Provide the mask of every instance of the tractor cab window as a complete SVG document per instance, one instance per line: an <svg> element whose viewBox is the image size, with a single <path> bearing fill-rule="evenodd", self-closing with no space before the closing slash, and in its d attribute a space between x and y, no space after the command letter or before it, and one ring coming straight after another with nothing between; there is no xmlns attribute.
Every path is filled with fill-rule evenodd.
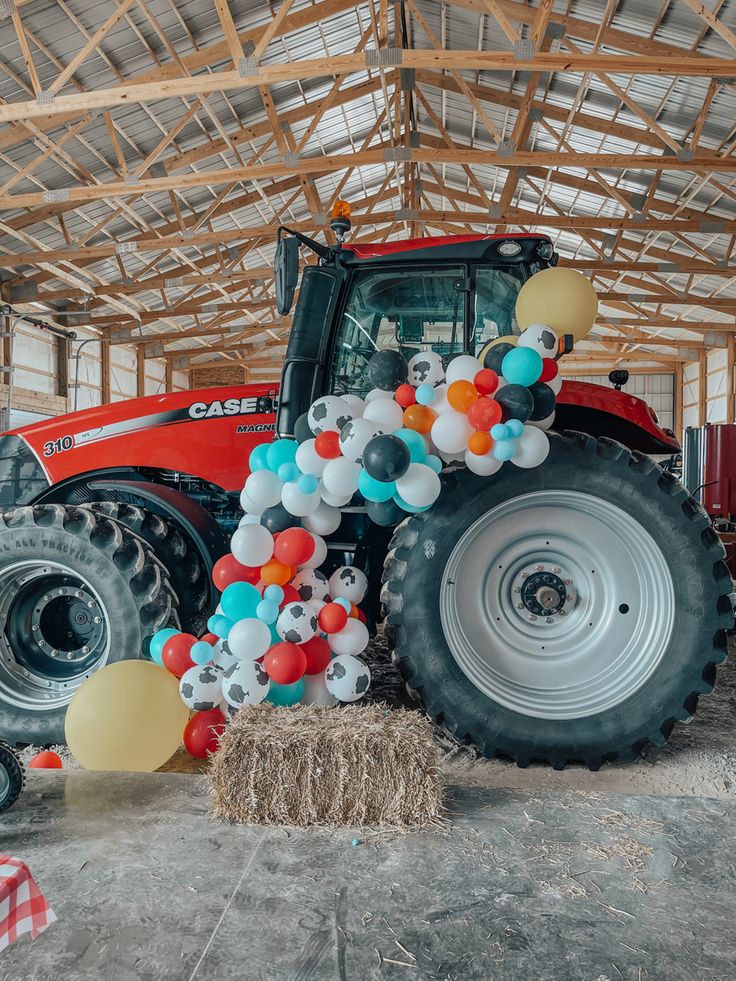
<svg viewBox="0 0 736 981"><path fill-rule="evenodd" d="M520 333L514 313L517 296L523 282L521 267L510 265L508 266L478 267L475 274L475 288L473 338L475 354L479 352L486 343L500 336Z"/></svg>
<svg viewBox="0 0 736 981"><path fill-rule="evenodd" d="M465 314L464 269L460 266L440 268L376 269L359 271L354 274L341 323L335 341L331 367L330 390L336 393L365 396L371 387L367 377L367 364L373 354L380 349L398 350L407 361L416 353L432 350L444 356L461 352L464 348Z"/></svg>

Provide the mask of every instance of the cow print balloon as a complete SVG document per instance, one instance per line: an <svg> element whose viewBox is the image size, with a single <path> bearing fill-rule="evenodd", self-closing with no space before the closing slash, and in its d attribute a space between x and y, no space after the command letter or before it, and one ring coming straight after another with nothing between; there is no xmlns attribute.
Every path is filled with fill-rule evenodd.
<svg viewBox="0 0 736 981"><path fill-rule="evenodd" d="M324 431L339 431L354 417L347 403L337 396L325 396L317 399L310 408L308 414L308 420L310 428L315 436Z"/></svg>
<svg viewBox="0 0 736 981"><path fill-rule="evenodd" d="M342 455L349 460L362 465L362 454L367 444L374 438L385 433L385 429L372 420L360 418L348 422L340 432L339 442Z"/></svg>
<svg viewBox="0 0 736 981"><path fill-rule="evenodd" d="M519 337L518 346L531 348L537 351L542 358L547 358L554 357L557 351L558 343L558 336L549 326L542 324L530 324Z"/></svg>
<svg viewBox="0 0 736 981"><path fill-rule="evenodd" d="M307 602L314 600L328 601L330 597L329 585L327 579L322 573L317 570L311 569L305 569L297 573L297 574L292 580L292 584L299 594L301 600Z"/></svg>
<svg viewBox="0 0 736 981"><path fill-rule="evenodd" d="M369 668L361 658L351 655L342 655L333 659L325 670L325 684L328 691L341 702L353 702L362 697L369 688L371 677Z"/></svg>
<svg viewBox="0 0 736 981"><path fill-rule="evenodd" d="M359 604L365 596L368 586L368 581L364 573L358 568L351 566L342 566L333 573L329 581L329 593L333 599L340 598L348 599L351 603Z"/></svg>
<svg viewBox="0 0 736 981"><path fill-rule="evenodd" d="M187 670L182 676L179 683L180 696L187 707L197 712L210 710L218 706L222 697L222 687L223 669L215 665L208 664L204 666L196 666Z"/></svg>
<svg viewBox="0 0 736 981"><path fill-rule="evenodd" d="M276 622L276 631L283 640L298 645L303 644L310 640L316 633L318 626L317 616L315 611L309 603L303 602L295 602L285 605Z"/></svg>
<svg viewBox="0 0 736 981"><path fill-rule="evenodd" d="M258 661L248 660L240 660L226 671L222 681L222 695L229 705L237 709L243 705L257 704L263 701L268 694L270 686L270 680L262 666Z"/></svg>
<svg viewBox="0 0 736 981"><path fill-rule="evenodd" d="M445 375L442 359L440 355L432 351L415 354L408 363L408 382L415 387L424 384L436 386L444 381Z"/></svg>

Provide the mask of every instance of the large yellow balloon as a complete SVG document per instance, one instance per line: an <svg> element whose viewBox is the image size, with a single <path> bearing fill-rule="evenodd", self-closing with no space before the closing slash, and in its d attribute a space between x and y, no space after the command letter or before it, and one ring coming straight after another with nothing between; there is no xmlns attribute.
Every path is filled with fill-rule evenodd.
<svg viewBox="0 0 736 981"><path fill-rule="evenodd" d="M576 342L585 338L594 324L598 307L597 295L590 281L578 271L565 267L551 267L535 274L523 285L518 295L515 310L517 322L522 330L535 323L549 325L559 336L572 334Z"/></svg>
<svg viewBox="0 0 736 981"><path fill-rule="evenodd" d="M178 680L163 668L151 662L134 660L113 663L94 673L79 687L67 710L65 728L67 744L81 766L93 770L151 772L165 763L178 748L190 713L179 697Z"/></svg>

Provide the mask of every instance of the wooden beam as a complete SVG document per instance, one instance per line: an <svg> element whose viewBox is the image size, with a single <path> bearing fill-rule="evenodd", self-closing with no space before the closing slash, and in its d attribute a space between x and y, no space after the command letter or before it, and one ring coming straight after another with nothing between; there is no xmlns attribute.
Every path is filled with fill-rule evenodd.
<svg viewBox="0 0 736 981"><path fill-rule="evenodd" d="M732 48L736 49L736 34L732 31L707 8L703 3L698 0L684 0L688 7L707 24L709 28L717 34L729 44Z"/></svg>
<svg viewBox="0 0 736 981"><path fill-rule="evenodd" d="M233 19L229 6L228 0L214 0L214 5L216 10L223 30L223 34L227 43L231 58L237 68L239 60L243 55L243 49L238 36L238 32Z"/></svg>
<svg viewBox="0 0 736 981"><path fill-rule="evenodd" d="M136 345L136 385L137 397L144 397L146 394L146 367L145 348L143 344Z"/></svg>
<svg viewBox="0 0 736 981"><path fill-rule="evenodd" d="M16 4L10 3L10 14L25 65L30 79L34 94L37 96L41 93L41 84L34 63L24 25Z"/></svg>
<svg viewBox="0 0 736 981"><path fill-rule="evenodd" d="M678 440L682 443L683 435L683 407L684 397L683 366L679 364L674 367L674 396L673 429Z"/></svg>
<svg viewBox="0 0 736 981"><path fill-rule="evenodd" d="M111 355L110 344L105 340L101 340L101 403L106 404L111 401Z"/></svg>
<svg viewBox="0 0 736 981"><path fill-rule="evenodd" d="M700 351L698 361L698 399L697 403L698 415L698 426L702 427L706 424L707 414L707 355L706 351Z"/></svg>
<svg viewBox="0 0 736 981"><path fill-rule="evenodd" d="M165 362L165 389L167 393L173 392L173 365L171 360L168 358Z"/></svg>
<svg viewBox="0 0 736 981"><path fill-rule="evenodd" d="M731 334L728 338L726 369L726 423L731 424L736 422L736 335Z"/></svg>
<svg viewBox="0 0 736 981"><path fill-rule="evenodd" d="M54 94L58 93L76 72L79 67L96 48L114 26L138 0L122 0L98 29L79 50L71 61L49 87L48 91Z"/></svg>

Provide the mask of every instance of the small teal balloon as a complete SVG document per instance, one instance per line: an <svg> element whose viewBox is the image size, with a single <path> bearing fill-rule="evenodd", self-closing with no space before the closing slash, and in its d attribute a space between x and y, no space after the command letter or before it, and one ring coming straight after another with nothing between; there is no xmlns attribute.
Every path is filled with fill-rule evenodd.
<svg viewBox="0 0 736 981"><path fill-rule="evenodd" d="M347 599L343 597L337 597L333 602L337 604L342 606L349 614L352 609L352 603Z"/></svg>
<svg viewBox="0 0 736 981"><path fill-rule="evenodd" d="M234 621L220 614L213 614L208 620L207 624L209 632L213 633L221 639L227 638Z"/></svg>
<svg viewBox="0 0 736 981"><path fill-rule="evenodd" d="M292 462L288 462L280 465L277 472L278 478L284 483L288 483L297 481L301 475L301 472L296 464Z"/></svg>
<svg viewBox="0 0 736 981"><path fill-rule="evenodd" d="M507 440L512 438L511 429L505 424L498 423L491 428L490 433L492 439L497 442Z"/></svg>
<svg viewBox="0 0 736 981"><path fill-rule="evenodd" d="M515 347L503 357L501 369L503 377L511 384L518 384L527 387L537 382L543 370L542 359L537 351L529 347Z"/></svg>
<svg viewBox="0 0 736 981"><path fill-rule="evenodd" d="M276 473L284 463L291 463L295 462L296 452L298 445L295 440L281 438L268 445L267 454L268 467Z"/></svg>
<svg viewBox="0 0 736 981"><path fill-rule="evenodd" d="M396 487L395 482L391 481L385 482L379 481L369 475L365 470L361 470L358 480L358 489L365 499L372 502L384 502L390 500L396 491Z"/></svg>
<svg viewBox="0 0 736 981"><path fill-rule="evenodd" d="M256 617L263 622L269 625L275 622L279 615L279 608L278 604L268 599L263 599L258 605L256 609Z"/></svg>
<svg viewBox="0 0 736 981"><path fill-rule="evenodd" d="M436 399L436 391L433 386L425 383L417 387L415 395L417 403L427 406L431 405Z"/></svg>
<svg viewBox="0 0 736 981"><path fill-rule="evenodd" d="M272 704L279 706L287 706L298 704L304 695L305 687L304 679L300 679L294 683L287 685L282 685L271 682L266 700Z"/></svg>
<svg viewBox="0 0 736 981"><path fill-rule="evenodd" d="M181 632L173 628L164 628L157 631L152 637L150 643L149 651L151 659L159 665L163 665L162 654L165 643L172 637Z"/></svg>
<svg viewBox="0 0 736 981"><path fill-rule="evenodd" d="M269 447L268 443L262 443L255 447L252 451L249 457L249 468L251 472L269 468L267 456Z"/></svg>
<svg viewBox="0 0 736 981"><path fill-rule="evenodd" d="M395 494L393 498L396 504L409 513L413 513L414 514L423 512L429 509L431 505L424 506L420 507L411 505L404 500L399 494Z"/></svg>
<svg viewBox="0 0 736 981"><path fill-rule="evenodd" d="M285 594L283 588L274 584L266 587L263 594L264 599L276 603L277 606L280 606L284 599Z"/></svg>
<svg viewBox="0 0 736 981"><path fill-rule="evenodd" d="M440 474L443 468L443 462L440 457L430 454L426 456L424 463L432 469L435 473Z"/></svg>
<svg viewBox="0 0 736 981"><path fill-rule="evenodd" d="M214 648L206 642L200 641L192 645L190 651L190 657L193 662L198 665L206 665L211 661L215 653Z"/></svg>
<svg viewBox="0 0 736 981"><path fill-rule="evenodd" d="M512 459L517 449L513 440L501 440L495 442L492 451L493 456L500 461L508 461Z"/></svg>
<svg viewBox="0 0 736 981"><path fill-rule="evenodd" d="M507 429L511 432L511 438L515 439L521 436L524 430L524 425L522 421L518 419L512 418L506 424Z"/></svg>
<svg viewBox="0 0 736 981"><path fill-rule="evenodd" d="M261 596L257 588L248 582L233 582L222 592L221 603L223 614L232 621L255 617L257 607L261 600Z"/></svg>
<svg viewBox="0 0 736 981"><path fill-rule="evenodd" d="M277 644L282 643L282 639L278 633L276 629L275 623L268 625L271 633L271 646Z"/></svg>
<svg viewBox="0 0 736 981"><path fill-rule="evenodd" d="M309 474L302 474L297 481L297 486L300 492L307 494L312 494L319 488L319 481L316 476Z"/></svg>
<svg viewBox="0 0 736 981"><path fill-rule="evenodd" d="M426 455L426 444L421 434L413 430L403 428L397 431L393 434L406 443L409 449L411 462L424 462Z"/></svg>

